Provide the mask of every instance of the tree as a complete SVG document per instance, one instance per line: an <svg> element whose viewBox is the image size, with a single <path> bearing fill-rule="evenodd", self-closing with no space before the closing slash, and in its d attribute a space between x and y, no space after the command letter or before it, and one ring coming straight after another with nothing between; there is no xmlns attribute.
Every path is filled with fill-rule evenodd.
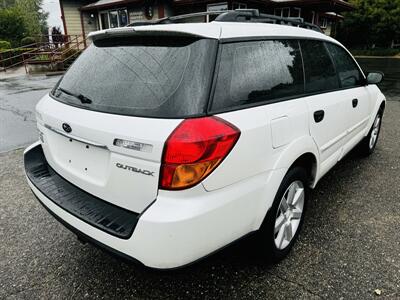
<svg viewBox="0 0 400 300"><path fill-rule="evenodd" d="M15 0L15 5L20 9L23 14L24 21L27 26L28 30L28 35L32 36L39 35L43 33L47 33L47 21L48 13L44 12L41 7L42 5L42 0Z"/></svg>
<svg viewBox="0 0 400 300"><path fill-rule="evenodd" d="M367 48L375 46L388 47L391 45L392 41L400 37L400 0L349 0L356 8L353 12L345 13L345 21L340 25L337 38L350 47L358 47Z"/></svg>
<svg viewBox="0 0 400 300"><path fill-rule="evenodd" d="M47 34L47 21L48 13L45 13L41 8L42 4L42 0L0 0L0 40L6 40L11 42L13 46L19 46L21 39L25 37L31 36L33 37L42 34Z"/></svg>
<svg viewBox="0 0 400 300"><path fill-rule="evenodd" d="M23 37L27 36L28 30L25 25L25 23L21 12L19 8L15 7L10 7L12 8L0 9L0 40L5 40L11 42L12 46L18 46L20 41Z"/></svg>

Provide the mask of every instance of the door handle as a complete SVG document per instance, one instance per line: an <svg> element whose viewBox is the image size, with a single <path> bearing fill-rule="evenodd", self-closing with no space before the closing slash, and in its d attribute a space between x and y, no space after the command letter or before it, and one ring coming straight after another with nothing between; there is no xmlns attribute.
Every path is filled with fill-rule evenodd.
<svg viewBox="0 0 400 300"><path fill-rule="evenodd" d="M319 111L315 111L314 114L314 119L316 123L317 123L321 122L324 118L325 113L324 110L317 110Z"/></svg>
<svg viewBox="0 0 400 300"><path fill-rule="evenodd" d="M358 103L358 99L354 99L353 98L352 103L353 108L357 107Z"/></svg>

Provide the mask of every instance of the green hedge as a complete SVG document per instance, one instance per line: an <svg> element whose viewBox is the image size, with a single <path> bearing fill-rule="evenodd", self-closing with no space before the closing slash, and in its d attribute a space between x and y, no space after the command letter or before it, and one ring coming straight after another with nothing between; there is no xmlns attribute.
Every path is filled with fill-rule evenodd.
<svg viewBox="0 0 400 300"><path fill-rule="evenodd" d="M11 47L11 43L7 41L1 40L0 41L0 48L1 50L6 49L10 49Z"/></svg>
<svg viewBox="0 0 400 300"><path fill-rule="evenodd" d="M386 49L377 48L373 49L356 49L350 50L351 53L356 56L394 56L398 54L400 54L400 49L390 49L392 48Z"/></svg>
<svg viewBox="0 0 400 300"><path fill-rule="evenodd" d="M26 37L21 40L21 45L23 46L32 44L36 43L36 42L35 38L31 37Z"/></svg>

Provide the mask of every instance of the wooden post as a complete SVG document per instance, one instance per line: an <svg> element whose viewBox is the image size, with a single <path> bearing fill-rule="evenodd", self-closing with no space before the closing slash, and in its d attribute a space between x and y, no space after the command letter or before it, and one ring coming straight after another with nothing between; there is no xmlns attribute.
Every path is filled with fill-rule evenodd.
<svg viewBox="0 0 400 300"><path fill-rule="evenodd" d="M26 73L27 75L28 73L27 68L25 60L25 53L23 53L22 56L24 66Z"/></svg>
<svg viewBox="0 0 400 300"><path fill-rule="evenodd" d="M81 10L80 12L80 16L81 24L82 34L84 46L86 49L86 40L85 35L84 20L83 12Z"/></svg>

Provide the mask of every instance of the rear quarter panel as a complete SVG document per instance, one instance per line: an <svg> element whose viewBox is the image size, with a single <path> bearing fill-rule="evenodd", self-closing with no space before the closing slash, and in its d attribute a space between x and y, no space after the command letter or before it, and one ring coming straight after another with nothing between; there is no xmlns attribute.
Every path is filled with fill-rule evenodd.
<svg viewBox="0 0 400 300"><path fill-rule="evenodd" d="M217 115L237 126L241 131L241 135L237 143L230 153L216 170L208 177L204 180L203 184L206 190L210 191L222 188L229 185L234 184L250 177L273 170L289 168L296 159L305 153L310 152L318 157L316 146L309 134L308 115L308 110L305 101L301 99L286 101L225 113Z"/></svg>

